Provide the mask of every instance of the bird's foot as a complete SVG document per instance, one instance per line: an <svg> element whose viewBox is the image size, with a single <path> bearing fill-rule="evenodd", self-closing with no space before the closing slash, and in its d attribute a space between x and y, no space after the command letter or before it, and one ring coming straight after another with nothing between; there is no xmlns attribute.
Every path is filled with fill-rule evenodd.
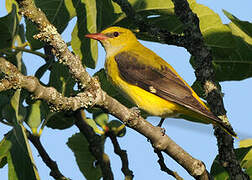
<svg viewBox="0 0 252 180"><path fill-rule="evenodd" d="M158 123L157 127L160 127L162 134L165 135L165 130L166 132L165 128L163 128L161 127L165 119L166 118L161 118L160 122Z"/></svg>
<svg viewBox="0 0 252 180"><path fill-rule="evenodd" d="M166 131L165 128L160 127L160 130L163 136L164 136Z"/></svg>
<svg viewBox="0 0 252 180"><path fill-rule="evenodd" d="M131 110L131 111L137 114L140 114L141 112L138 107L133 107L129 109Z"/></svg>

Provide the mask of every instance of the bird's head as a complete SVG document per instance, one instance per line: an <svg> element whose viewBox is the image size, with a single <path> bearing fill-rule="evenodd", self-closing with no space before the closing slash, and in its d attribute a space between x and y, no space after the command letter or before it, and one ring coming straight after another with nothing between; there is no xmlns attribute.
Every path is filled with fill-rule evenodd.
<svg viewBox="0 0 252 180"><path fill-rule="evenodd" d="M106 29L99 33L87 34L85 37L93 39L100 41L104 48L105 48L107 55L109 54L113 54L118 52L123 49L121 48L128 47L129 47L135 44L134 43L138 42L134 34L129 30L125 28L119 27L110 27Z"/></svg>

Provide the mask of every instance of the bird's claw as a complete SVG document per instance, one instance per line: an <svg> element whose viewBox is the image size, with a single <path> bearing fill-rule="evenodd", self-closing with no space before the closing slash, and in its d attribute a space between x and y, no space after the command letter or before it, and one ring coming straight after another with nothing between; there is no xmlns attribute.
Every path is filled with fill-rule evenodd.
<svg viewBox="0 0 252 180"><path fill-rule="evenodd" d="M165 128L163 128L159 127L161 128L161 132L164 137L166 131Z"/></svg>
<svg viewBox="0 0 252 180"><path fill-rule="evenodd" d="M135 107L130 108L131 111L137 114L140 114L140 112L139 108L135 106Z"/></svg>

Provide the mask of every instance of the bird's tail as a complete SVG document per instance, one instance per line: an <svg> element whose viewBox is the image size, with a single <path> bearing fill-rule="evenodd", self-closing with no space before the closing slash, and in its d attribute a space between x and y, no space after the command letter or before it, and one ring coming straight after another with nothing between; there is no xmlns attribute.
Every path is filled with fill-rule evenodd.
<svg viewBox="0 0 252 180"><path fill-rule="evenodd" d="M205 112L200 115L203 115L206 119L207 117L206 121L207 119L208 123L210 123L214 125L216 125L222 128L225 132L234 137L237 138L237 134L234 131L231 125L227 123L226 123L222 120L216 116L210 111L206 112Z"/></svg>
<svg viewBox="0 0 252 180"><path fill-rule="evenodd" d="M190 117L182 117L184 118L191 121L204 123L208 124L212 124L220 127L228 134L236 138L237 138L237 134L236 134L231 126L227 123L226 123L219 118L214 115L210 110L206 109L202 109L202 111L196 111L198 112L193 111L189 111L183 114L187 114L191 116ZM189 118L191 117L194 119Z"/></svg>
<svg viewBox="0 0 252 180"><path fill-rule="evenodd" d="M217 117L214 118L216 119L212 119L216 124L216 125L220 127L227 133L232 136L236 138L238 138L236 133L234 131L232 127L226 123L222 121L222 120Z"/></svg>

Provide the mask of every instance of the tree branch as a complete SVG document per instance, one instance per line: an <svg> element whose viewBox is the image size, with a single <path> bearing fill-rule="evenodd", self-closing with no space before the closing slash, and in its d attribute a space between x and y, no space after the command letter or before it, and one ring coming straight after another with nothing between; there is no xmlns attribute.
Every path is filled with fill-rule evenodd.
<svg viewBox="0 0 252 180"><path fill-rule="evenodd" d="M138 113L127 108L119 103L114 99L108 97L110 96L105 96L105 101L104 99L105 104L101 104L102 107L109 110L110 113L116 117L121 120L130 127L146 137L151 143L154 148L164 152L174 159L178 163L186 170L189 174L197 179L208 179L208 173L205 168L205 165L201 161L194 158L189 154L185 151L171 139L166 135L165 136L163 132L160 127L153 126L153 125L141 117Z"/></svg>
<svg viewBox="0 0 252 180"><path fill-rule="evenodd" d="M107 132L106 135L110 138L113 145L115 154L117 154L120 158L122 163L122 167L121 170L123 173L125 177L125 180L132 180L134 176L132 171L129 169L129 165L128 158L126 150L122 150L117 140L117 138L115 134L111 131Z"/></svg>
<svg viewBox="0 0 252 180"><path fill-rule="evenodd" d="M35 136L32 134L27 130L26 131L28 139L32 142L32 143L38 151L39 154L45 164L49 167L51 171L50 174L54 179L59 180L69 180L69 178L67 178L62 174L58 168L57 163L50 158L50 157L44 148L40 141L40 140L39 136Z"/></svg>
<svg viewBox="0 0 252 180"><path fill-rule="evenodd" d="M9 89L13 88L15 82L13 82L7 79L4 79L0 80L0 92L3 91L5 91Z"/></svg>
<svg viewBox="0 0 252 180"><path fill-rule="evenodd" d="M166 166L164 162L164 158L161 151L157 150L154 150L154 151L157 155L159 158L158 162L160 166L160 169L168 174L172 176L176 179L179 180L183 180L183 178L178 175L177 172L171 170Z"/></svg>
<svg viewBox="0 0 252 180"><path fill-rule="evenodd" d="M68 66L71 73L76 80L81 83L81 84L84 89L90 82L91 84L91 79L92 79L86 71L86 70L82 65L81 61L78 56L73 55L71 52L67 47L67 45L63 40L60 34L58 33L56 28L50 23L45 15L41 10L41 9L36 8L36 7L33 0L16 0L18 4L20 9L19 10L21 15L23 15L29 19L31 21L35 23L40 33L34 36L35 39L38 39L45 42L53 47L55 51L54 54L58 58L59 62L64 64Z"/></svg>
<svg viewBox="0 0 252 180"><path fill-rule="evenodd" d="M7 77L9 81L7 85L6 89L2 88L6 86L0 86L0 90L4 90L12 88L23 88L32 93L35 99L42 99L46 101L48 103L52 105L52 110L57 111L63 110L67 111L68 110L72 110L74 111L80 108L87 108L87 107L95 105L97 101L101 101L100 96L96 96L96 94L99 94L99 89L96 91L97 87L93 87L88 89L84 92L79 93L74 97L65 97L54 88L52 87L47 87L42 85L36 77L30 76L25 76L19 72L17 68L12 64L8 61L1 57L0 58L0 71L2 71ZM97 80L94 80L93 84L95 84L99 87L99 84Z"/></svg>

